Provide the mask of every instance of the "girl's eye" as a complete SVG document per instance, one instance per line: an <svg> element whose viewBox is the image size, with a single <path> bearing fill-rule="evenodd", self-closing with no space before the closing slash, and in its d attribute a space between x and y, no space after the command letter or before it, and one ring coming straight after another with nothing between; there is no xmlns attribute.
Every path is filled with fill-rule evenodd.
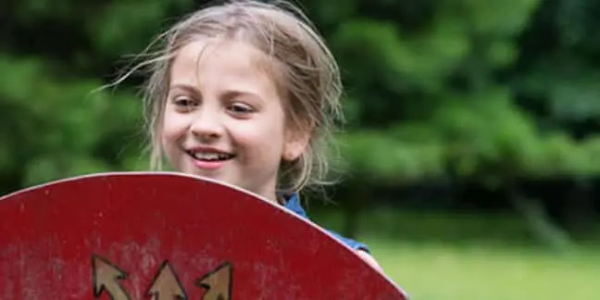
<svg viewBox="0 0 600 300"><path fill-rule="evenodd" d="M253 108L248 105L240 103L237 103L230 105L228 109L233 113L236 114L247 114L253 112Z"/></svg>
<svg viewBox="0 0 600 300"><path fill-rule="evenodd" d="M191 98L183 97L177 97L179 98L175 98L173 102L175 106L179 109L187 110L191 109L197 105L196 101L192 100Z"/></svg>

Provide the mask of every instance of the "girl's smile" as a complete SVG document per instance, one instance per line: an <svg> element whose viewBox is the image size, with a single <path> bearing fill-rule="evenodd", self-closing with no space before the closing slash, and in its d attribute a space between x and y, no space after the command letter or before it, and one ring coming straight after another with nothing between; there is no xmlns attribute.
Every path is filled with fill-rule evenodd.
<svg viewBox="0 0 600 300"><path fill-rule="evenodd" d="M194 163L199 169L206 170L214 170L218 169L223 166L224 163L230 160L235 158L235 154L230 153L215 148L205 147L193 147L186 151L194 161Z"/></svg>

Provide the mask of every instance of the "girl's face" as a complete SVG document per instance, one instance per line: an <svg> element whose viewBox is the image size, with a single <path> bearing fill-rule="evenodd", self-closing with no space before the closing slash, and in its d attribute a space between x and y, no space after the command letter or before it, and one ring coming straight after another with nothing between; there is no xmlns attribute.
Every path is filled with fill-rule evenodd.
<svg viewBox="0 0 600 300"><path fill-rule="evenodd" d="M198 40L188 44L180 50L175 58L170 71L170 90L165 105L160 131L160 138L166 157L175 169L182 172L208 177L234 185L272 200L276 200L275 192L278 172L281 160L293 160L300 156L308 142L307 138L293 139L291 134L286 130L283 102L279 95L275 82L260 64L264 59L264 54L245 43L230 42L215 44L207 43L209 40Z"/></svg>

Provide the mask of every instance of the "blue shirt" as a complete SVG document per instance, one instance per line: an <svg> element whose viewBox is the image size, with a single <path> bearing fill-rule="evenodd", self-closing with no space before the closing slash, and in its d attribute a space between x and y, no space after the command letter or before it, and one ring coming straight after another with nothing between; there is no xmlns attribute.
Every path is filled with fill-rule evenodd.
<svg viewBox="0 0 600 300"><path fill-rule="evenodd" d="M306 212L303 208L299 200L298 194L292 194L288 199L287 197L284 207L290 210L298 215L303 218L310 221L310 220ZM334 237L351 248L355 250L361 250L369 252L368 247L364 244L348 238L342 236L335 232L330 230L325 230L329 233Z"/></svg>

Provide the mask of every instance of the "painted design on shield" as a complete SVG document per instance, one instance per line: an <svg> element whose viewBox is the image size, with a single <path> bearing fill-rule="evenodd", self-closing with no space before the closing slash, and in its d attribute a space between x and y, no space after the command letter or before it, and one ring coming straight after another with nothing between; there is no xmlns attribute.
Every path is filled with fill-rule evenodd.
<svg viewBox="0 0 600 300"><path fill-rule="evenodd" d="M204 288L207 290L203 296L203 300L231 300L231 295L233 266L229 263L224 263L213 271L204 276L196 281L196 285Z"/></svg>
<svg viewBox="0 0 600 300"><path fill-rule="evenodd" d="M100 297L103 292L107 293L112 300L130 300L130 297L119 282L128 278L128 274L122 270L117 266L104 258L101 257L94 254L92 257L92 266L93 292L96 299Z"/></svg>
<svg viewBox="0 0 600 300"><path fill-rule="evenodd" d="M92 268L92 284L94 297L97 299L104 293L112 300L132 300L130 296L120 282L129 278L129 274L110 261L93 253L91 262ZM187 300L188 296L175 271L167 259L161 265L145 293L145 296L155 300L172 299ZM199 278L195 282L195 286L202 288L206 290L201 300L232 300L232 284L233 266L230 262L225 262L207 274Z"/></svg>
<svg viewBox="0 0 600 300"><path fill-rule="evenodd" d="M165 299L188 299L184 289L174 271L167 260L165 260L159 269L146 293L146 297L153 297L150 299L160 300Z"/></svg>

